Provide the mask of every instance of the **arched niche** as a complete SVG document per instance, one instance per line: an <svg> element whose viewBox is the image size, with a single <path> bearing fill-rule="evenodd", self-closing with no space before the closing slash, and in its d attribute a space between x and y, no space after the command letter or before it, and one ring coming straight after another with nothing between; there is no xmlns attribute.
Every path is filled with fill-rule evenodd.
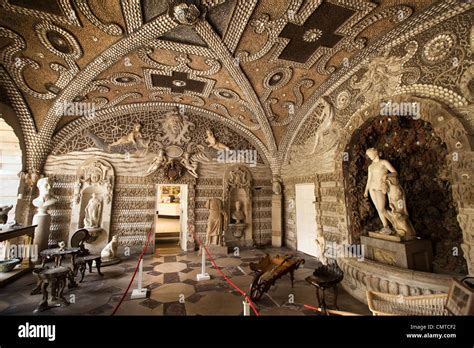
<svg viewBox="0 0 474 348"><path fill-rule="evenodd" d="M452 197L455 207L455 218L454 223L458 223L462 232L461 253L459 249L459 257L464 257L470 274L474 273L474 188L472 184L472 178L474 174L474 154L471 149L465 129L460 122L442 105L432 100L408 95L403 95L390 98L391 103L419 103L419 117L418 121L423 123L424 133L430 129L434 140L439 139L441 146L445 148L442 161L445 171L437 173L437 179L443 179L446 183L448 192ZM353 148L356 138L361 136L361 132L369 131L371 122L386 122L385 116L380 116L381 110L381 103L385 100L381 100L354 114L348 122L343 130L336 154L336 174L345 180L345 189L344 193L346 205L346 213L348 225L348 241L357 242L358 237L357 233L359 227L354 219L353 212L354 207L351 203L351 194L358 194L357 187L351 186L351 178L349 173L351 165L358 166L358 171L365 171L361 158L351 158L351 151L365 152L366 146L357 145L358 149ZM359 201L360 213L367 209L361 195ZM410 202L418 198L407 195L407 205L410 206ZM417 168L409 169L415 171L423 171L423 164ZM386 159L396 162L395 157ZM382 159L385 154L382 147ZM365 133L366 138L371 136ZM351 189L357 191L351 193ZM417 219L416 215L411 217Z"/></svg>
<svg viewBox="0 0 474 348"><path fill-rule="evenodd" d="M95 157L86 160L77 169L71 208L72 208L68 242L70 242L72 236L79 228L86 228L89 230L90 238L87 242L86 246L91 253L99 253L110 240L110 230L114 181L114 170L111 164L102 159ZM86 209L93 196L99 201L97 210L98 218L97 226L85 226Z"/></svg>
<svg viewBox="0 0 474 348"><path fill-rule="evenodd" d="M227 226L225 226L225 241L226 245L231 247L236 246L252 246L256 243L253 238L252 209L252 176L249 168L243 165L234 165L229 167L224 174L223 202L227 217Z"/></svg>

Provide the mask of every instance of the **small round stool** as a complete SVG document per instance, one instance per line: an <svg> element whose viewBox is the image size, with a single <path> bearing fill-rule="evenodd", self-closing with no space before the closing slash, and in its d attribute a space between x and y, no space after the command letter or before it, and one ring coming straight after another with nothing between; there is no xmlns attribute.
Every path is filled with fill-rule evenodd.
<svg viewBox="0 0 474 348"><path fill-rule="evenodd" d="M305 280L316 288L316 295L319 307L323 308L327 308L325 297L325 290L332 287L334 294L334 307L338 310L337 303L338 292L337 285L342 281L343 277L343 273L337 265L336 263L332 265L325 265L320 267L315 270L312 276L308 276ZM320 292L322 290L322 297L321 299Z"/></svg>
<svg viewBox="0 0 474 348"><path fill-rule="evenodd" d="M44 311L52 307L63 307L69 305L69 302L64 298L63 294L66 283L69 277L71 272L70 268L62 266L58 266L60 267L48 268L42 270L38 272L38 277L41 282L41 291L43 296L42 300L38 306L33 312L36 313ZM49 306L48 301L48 286L50 287L51 297L51 301L54 302L54 306Z"/></svg>

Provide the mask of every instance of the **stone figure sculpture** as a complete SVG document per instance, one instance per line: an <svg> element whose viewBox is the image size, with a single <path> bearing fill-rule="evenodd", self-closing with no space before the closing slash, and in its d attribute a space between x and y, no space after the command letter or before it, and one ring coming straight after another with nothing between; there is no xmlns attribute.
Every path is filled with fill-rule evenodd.
<svg viewBox="0 0 474 348"><path fill-rule="evenodd" d="M406 198L403 190L399 183L397 172L389 162L380 158L378 152L373 148L369 148L366 152L367 156L373 161L369 168L368 179L364 194L364 198L369 194L377 210L380 220L382 221L383 227L380 233L389 235L394 234L404 240L415 239L415 231L410 221L406 205ZM390 210L386 210L387 196ZM392 225L393 231L389 226L388 221Z"/></svg>
<svg viewBox="0 0 474 348"><path fill-rule="evenodd" d="M209 145L207 146L216 150L230 150L229 147L218 141L215 137L212 131L208 129L206 132L207 137L206 138L206 143Z"/></svg>
<svg viewBox="0 0 474 348"><path fill-rule="evenodd" d="M93 193L85 209L84 227L87 228L96 228L100 226L101 204L101 200L97 197L96 193Z"/></svg>
<svg viewBox="0 0 474 348"><path fill-rule="evenodd" d="M368 168L368 178L364 193L364 197L366 198L370 195L371 200L374 204L383 226L382 230L380 232L384 234L392 234L392 230L390 229L386 215L387 192L385 180L385 175L388 173L397 173L394 167L386 160L380 159L379 155L376 149L370 148L366 151L366 155L371 159L372 163Z"/></svg>
<svg viewBox="0 0 474 348"><path fill-rule="evenodd" d="M274 195L280 195L282 194L282 190L281 183L279 179L273 179L272 182L272 191Z"/></svg>
<svg viewBox="0 0 474 348"><path fill-rule="evenodd" d="M223 235L223 227L225 223L226 217L223 207L222 201L218 198L212 198L207 201L205 206L209 211L208 223L207 227L206 238L206 245L218 245L220 246L224 244Z"/></svg>
<svg viewBox="0 0 474 348"><path fill-rule="evenodd" d="M236 202L235 200L235 209L232 214L232 217L235 221L238 224L243 223L241 222L245 221L245 213L241 210L242 204L242 202L237 200Z"/></svg>
<svg viewBox="0 0 474 348"><path fill-rule="evenodd" d="M101 259L105 261L106 261L118 258L117 257L118 239L118 235L114 235L109 243L105 246L101 252Z"/></svg>
<svg viewBox="0 0 474 348"><path fill-rule="evenodd" d="M163 166L167 163L167 159L165 153L163 149L160 149L157 155L153 160L146 172L146 175L149 175L153 173L157 170L162 166Z"/></svg>
<svg viewBox="0 0 474 348"><path fill-rule="evenodd" d="M321 122L316 132L314 140L314 144L311 152L310 153L311 155L317 152L322 152L326 149L329 149L334 142L336 141L338 134L337 127L334 126L334 120L335 116L334 107L327 96L323 97L323 102L324 108L321 114Z"/></svg>
<svg viewBox="0 0 474 348"><path fill-rule="evenodd" d="M150 140L146 140L141 133L142 126L138 123L133 125L133 130L129 133L127 135L123 136L116 141L108 145L108 149L115 146L122 145L134 145L137 150L142 149L140 153L143 157L147 151Z"/></svg>
<svg viewBox="0 0 474 348"><path fill-rule="evenodd" d="M53 205L58 200L53 196L51 192L51 185L48 177L44 177L37 181L37 186L39 190L39 196L32 201L33 205L38 208L38 213L42 214L46 214L48 208Z"/></svg>
<svg viewBox="0 0 474 348"><path fill-rule="evenodd" d="M186 169L190 174L196 178L198 178L198 175L196 171L198 166L198 162L195 161L191 158L189 153L187 152L186 151L183 155L183 157L180 162Z"/></svg>
<svg viewBox="0 0 474 348"><path fill-rule="evenodd" d="M386 210L385 216L390 222L397 235L404 240L414 239L416 236L415 231L412 224L411 224L406 206L406 199L404 190L399 183L398 176L395 174L386 174L385 179L390 210Z"/></svg>
<svg viewBox="0 0 474 348"><path fill-rule="evenodd" d="M9 211L13 208L13 205L6 205L1 207L0 208L0 224L6 224L8 220L8 215Z"/></svg>

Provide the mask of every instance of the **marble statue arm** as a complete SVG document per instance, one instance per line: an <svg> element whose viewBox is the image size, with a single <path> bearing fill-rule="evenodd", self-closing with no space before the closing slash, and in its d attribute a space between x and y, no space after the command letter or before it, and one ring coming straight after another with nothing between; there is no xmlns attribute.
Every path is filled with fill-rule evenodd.
<svg viewBox="0 0 474 348"><path fill-rule="evenodd" d="M389 161L384 160L384 165L389 172L392 173L398 174L396 170L391 164Z"/></svg>

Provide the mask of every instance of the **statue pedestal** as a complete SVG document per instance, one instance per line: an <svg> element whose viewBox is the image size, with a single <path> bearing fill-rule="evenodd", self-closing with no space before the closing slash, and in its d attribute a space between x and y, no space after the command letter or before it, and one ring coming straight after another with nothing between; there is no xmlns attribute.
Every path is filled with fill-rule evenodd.
<svg viewBox="0 0 474 348"><path fill-rule="evenodd" d="M121 259L117 257L116 258L110 259L101 259L101 267L104 267L120 263L121 261Z"/></svg>
<svg viewBox="0 0 474 348"><path fill-rule="evenodd" d="M32 225L37 225L34 236L33 245L37 245L38 251L39 252L48 248L48 242L50 231L51 217L49 213L38 213L33 216Z"/></svg>
<svg viewBox="0 0 474 348"><path fill-rule="evenodd" d="M425 272L431 272L432 270L433 253L432 248L431 241L424 239L419 239L400 242L365 236L361 236L361 244L363 245L364 255L365 258L393 266Z"/></svg>
<svg viewBox="0 0 474 348"><path fill-rule="evenodd" d="M211 245L207 245L206 247L208 251L211 255L212 256L224 255L228 255L229 253L229 247L227 246Z"/></svg>
<svg viewBox="0 0 474 348"><path fill-rule="evenodd" d="M233 236L233 237L238 239L242 238L245 229L247 225L246 223L231 223L233 224L229 224L229 229Z"/></svg>

